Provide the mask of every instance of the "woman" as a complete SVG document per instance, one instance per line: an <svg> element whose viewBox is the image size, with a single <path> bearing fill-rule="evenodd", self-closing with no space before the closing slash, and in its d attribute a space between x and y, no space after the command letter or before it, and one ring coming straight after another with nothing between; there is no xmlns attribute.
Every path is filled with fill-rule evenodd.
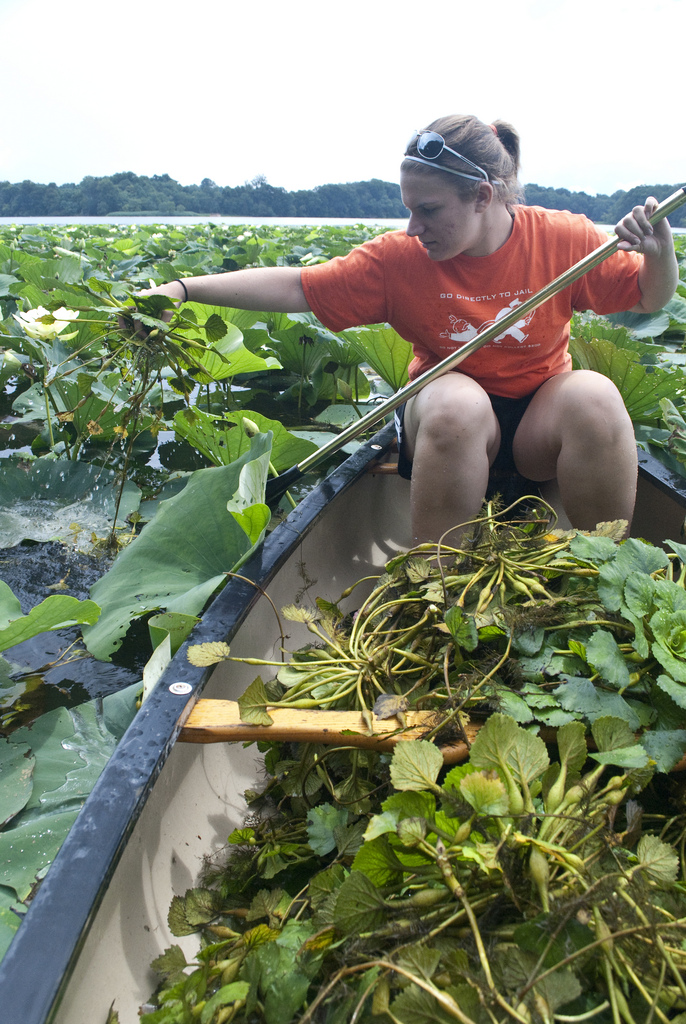
<svg viewBox="0 0 686 1024"><path fill-rule="evenodd" d="M658 204L652 197L616 225L620 251L443 376L429 384L407 403L398 420L402 472L410 475L414 542L437 540L444 531L476 516L485 496L491 466L497 460L535 483L557 479L563 505L573 527L588 529L610 519L632 520L638 463L632 425L617 389L608 378L589 370L572 371L568 352L569 322L575 310L651 312L662 307L674 294L678 278L672 235L666 220L651 228L648 218ZM415 378L607 240L585 217L519 205L519 138L512 127L501 121L489 126L471 116L442 117L411 138L401 168L401 193L411 217L405 232L387 232L343 257L309 268L266 268L177 281L154 290L176 298L256 310L291 312L312 310L326 327L335 331L367 323L388 322L414 346L410 377Z"/></svg>

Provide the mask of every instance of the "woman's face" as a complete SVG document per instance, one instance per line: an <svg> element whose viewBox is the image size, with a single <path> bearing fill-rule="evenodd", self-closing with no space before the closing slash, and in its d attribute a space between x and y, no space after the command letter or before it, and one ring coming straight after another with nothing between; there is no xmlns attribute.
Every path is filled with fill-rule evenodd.
<svg viewBox="0 0 686 1024"><path fill-rule="evenodd" d="M417 237L431 259L437 261L449 259L461 254L473 256L485 255L484 218L479 211L481 205L475 199L463 200L448 175L439 171L428 174L402 171L400 180L402 200L411 215L405 232L411 237Z"/></svg>

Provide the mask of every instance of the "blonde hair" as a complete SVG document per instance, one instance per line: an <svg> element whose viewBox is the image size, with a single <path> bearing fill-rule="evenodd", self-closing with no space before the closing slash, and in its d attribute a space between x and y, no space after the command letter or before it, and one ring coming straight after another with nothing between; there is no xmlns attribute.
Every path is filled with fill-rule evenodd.
<svg viewBox="0 0 686 1024"><path fill-rule="evenodd" d="M453 149L484 170L493 186L496 199L505 204L515 204L523 201L523 190L518 179L520 156L520 143L518 134L511 124L500 120L488 125L472 115L452 115L436 119L422 131L433 131L442 136L447 147ZM442 167L474 174L472 168L444 150L436 161L422 163L406 159L401 166L401 172L426 173L439 171ZM479 182L454 175L450 175L460 194L465 198L475 195L479 187ZM415 138L406 151L405 157L418 157Z"/></svg>

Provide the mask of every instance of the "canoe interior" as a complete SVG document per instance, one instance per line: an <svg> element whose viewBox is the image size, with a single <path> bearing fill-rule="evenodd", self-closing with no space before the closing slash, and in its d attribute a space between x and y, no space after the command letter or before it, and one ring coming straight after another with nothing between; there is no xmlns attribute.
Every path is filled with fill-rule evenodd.
<svg viewBox="0 0 686 1024"><path fill-rule="evenodd" d="M172 937L166 923L171 899L196 883L205 858L221 851L231 830L245 820L244 790L254 787L260 773L260 757L254 745L175 743L178 732L198 696L236 700L261 669L227 662L208 674L188 665L184 646L127 733L53 865L0 968L0 982L6 1019L30 1024L105 1024L112 1003L122 1024L137 1024L139 1009L157 984L148 964L174 942L190 956L197 950L197 937ZM282 548L271 569L262 553L241 571L263 585L277 609L296 600L337 599L348 585L368 574L375 574L392 555L409 545L409 484L395 475L364 471L374 453L368 445L325 483L317 511L297 510L280 529ZM193 643L229 638L233 655L278 658L280 641L274 609L255 587L235 581L226 587L191 638ZM686 486L676 490L650 456L642 464L635 534L657 543L666 536L680 542L686 505ZM303 626L284 621L290 650L311 638ZM190 697L171 696L169 686L187 680L193 688ZM357 591L347 602L351 611L361 599ZM386 431L377 435L386 447L391 435ZM244 607L255 602L243 622ZM270 540L265 550L279 546Z"/></svg>

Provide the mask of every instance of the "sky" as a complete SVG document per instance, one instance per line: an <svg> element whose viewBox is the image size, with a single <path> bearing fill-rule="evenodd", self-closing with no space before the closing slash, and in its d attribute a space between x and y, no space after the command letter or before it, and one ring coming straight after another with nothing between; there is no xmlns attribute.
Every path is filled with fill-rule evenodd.
<svg viewBox="0 0 686 1024"><path fill-rule="evenodd" d="M414 130L447 113L470 113L488 122L501 118L514 124L522 139L522 182L604 194L642 184L686 183L683 105L683 46L686 39L686 0L406 0L347 0L335 4L320 0L127 0L98 4L85 0L0 0L0 44L4 113L0 144L0 181L73 182L126 170L141 175L168 174L185 186L206 178L233 187L263 174L271 184L291 190L375 178L396 182L404 146Z"/></svg>

